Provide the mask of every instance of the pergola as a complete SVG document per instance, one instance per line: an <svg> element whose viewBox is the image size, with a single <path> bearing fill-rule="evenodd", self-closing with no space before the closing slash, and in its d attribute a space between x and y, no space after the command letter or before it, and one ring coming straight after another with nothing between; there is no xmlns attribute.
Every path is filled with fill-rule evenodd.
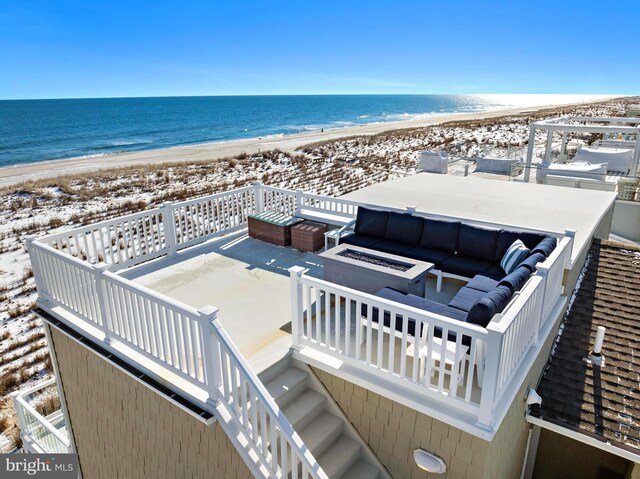
<svg viewBox="0 0 640 479"><path fill-rule="evenodd" d="M536 130L547 130L545 159L549 160L551 154L552 142L554 132L562 132L562 137L561 153L566 153L567 132L636 134L633 158L630 173L635 176L638 169L640 154L640 118L622 117L592 117L567 116L531 123L524 176L525 183L529 181L533 156Z"/></svg>

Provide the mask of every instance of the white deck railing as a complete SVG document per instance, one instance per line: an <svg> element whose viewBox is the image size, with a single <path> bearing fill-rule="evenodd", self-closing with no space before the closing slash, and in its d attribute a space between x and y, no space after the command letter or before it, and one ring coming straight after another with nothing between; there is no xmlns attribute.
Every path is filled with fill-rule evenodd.
<svg viewBox="0 0 640 479"><path fill-rule="evenodd" d="M469 347L469 357L475 358L481 342L486 341L487 331L478 326L453 320L449 318L301 274L301 270L291 268L293 317L292 330L294 349L307 346L373 372L383 379L415 390L427 398L449 404L476 415L479 414L480 403L471 396L476 362L471 360L466 377L462 376L457 368L446 368L447 364L444 360L438 364L433 360L434 355L424 354L425 350L434 352L442 357L447 355L445 348L455 349L453 361L457 365L466 355L462 348ZM383 317L386 324L393 320L399 328L380 327ZM449 344L440 338L448 338L450 333L455 336ZM449 377L445 384L445 376Z"/></svg>
<svg viewBox="0 0 640 479"><path fill-rule="evenodd" d="M50 242L30 241L29 250L38 287L40 305L48 309L58 307L73 315L81 324L62 318L68 325L102 341L106 348L123 354L121 344L207 393L207 403L222 405L234 423L243 431L261 465L266 477L291 477L328 479L317 462L215 318L218 310L212 307L196 310L110 272L108 263L94 264L75 256L75 250L53 248ZM242 228L250 211L254 211L252 190L246 189L231 195L217 195L186 204L171 205L178 231L182 231L185 243L181 243L179 233L177 244L187 246L202 240ZM26 405L20 411L25 420L25 429L35 434L46 420ZM59 452L60 433L52 430L50 435L37 434L48 442L49 452ZM218 211L227 212L221 220Z"/></svg>
<svg viewBox="0 0 640 479"><path fill-rule="evenodd" d="M565 269L570 268L573 240L573 236L566 236L559 241L558 246L543 263L538 265L538 273L546 277L545 284L543 304L541 317L548 319L549 315L556 303L556 292L560 291L560 295L564 293L563 285Z"/></svg>
<svg viewBox="0 0 640 479"><path fill-rule="evenodd" d="M541 340L551 313L563 293L562 279L566 258L570 251L571 238L564 238L544 264L544 271L534 275L514 297L503 313L495 316L486 328L458 321L304 275L301 268L291 268L292 294L292 333L294 348L307 347L318 350L387 380L412 389L431 399L442 402L476 416L479 424L491 427L495 409L514 380L528 353ZM474 375L482 394L474 396ZM396 328L380 327L384 318L386 325L396 323Z"/></svg>
<svg viewBox="0 0 640 479"><path fill-rule="evenodd" d="M214 320L212 324L216 345L216 358L220 367L220 376L216 378L220 383L220 401L251 443L255 451L259 452L268 471L268 477L282 478L297 477L304 479L310 478L329 479L289 422L262 383L250 367L218 321Z"/></svg>
<svg viewBox="0 0 640 479"><path fill-rule="evenodd" d="M50 411L45 417L38 412L32 403L33 397L42 390L55 384L55 377L28 389L17 393L12 396L18 419L23 445L29 452L40 453L71 453L71 447L62 410Z"/></svg>
<svg viewBox="0 0 640 479"><path fill-rule="evenodd" d="M60 233L47 236L39 240L58 250L91 264L105 263L111 267L125 268L167 253L167 246L166 225L164 212L160 209L152 209Z"/></svg>
<svg viewBox="0 0 640 479"><path fill-rule="evenodd" d="M174 217L174 230L176 249L181 249L224 234L228 234L246 227L249 215L256 212L256 187L250 186L223 193L212 195L178 203L167 203L164 207L169 218Z"/></svg>

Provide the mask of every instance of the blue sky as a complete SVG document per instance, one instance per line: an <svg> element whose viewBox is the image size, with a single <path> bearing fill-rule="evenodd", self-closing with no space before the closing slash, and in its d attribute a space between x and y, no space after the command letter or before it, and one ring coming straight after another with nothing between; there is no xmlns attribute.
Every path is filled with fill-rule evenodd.
<svg viewBox="0 0 640 479"><path fill-rule="evenodd" d="M0 99L35 98L256 94L400 93L534 93L639 94L640 63L637 52L637 34L631 21L640 18L640 2L540 1L485 2L479 1L276 1L268 2L218 1L127 1L1 0L0 5Z"/></svg>

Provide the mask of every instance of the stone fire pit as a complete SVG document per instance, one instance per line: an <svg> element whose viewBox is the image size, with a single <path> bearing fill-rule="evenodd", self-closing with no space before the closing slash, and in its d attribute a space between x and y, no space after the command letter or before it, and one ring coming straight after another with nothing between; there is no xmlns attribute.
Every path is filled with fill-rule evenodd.
<svg viewBox="0 0 640 479"><path fill-rule="evenodd" d="M338 246L320 254L324 263L324 280L361 291L373 294L386 286L403 292L425 297L426 275L434 266L433 264L352 245L342 244Z"/></svg>

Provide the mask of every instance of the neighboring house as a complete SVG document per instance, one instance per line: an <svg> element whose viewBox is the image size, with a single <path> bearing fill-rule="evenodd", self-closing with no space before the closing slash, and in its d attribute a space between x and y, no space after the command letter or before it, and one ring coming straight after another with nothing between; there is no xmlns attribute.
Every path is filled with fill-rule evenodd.
<svg viewBox="0 0 640 479"><path fill-rule="evenodd" d="M541 435L536 455L527 420L528 403L546 365L561 322L594 238L608 239L615 193L426 174L378 184L338 199L258 185L153 209L29 242L29 249L61 399L68 448L78 453L83 477L374 477L415 478L434 477L424 470L443 468L446 478L516 478L532 474L534 461L545 461L546 432ZM321 257L246 237L246 227L257 216L261 238L284 242L291 215L330 225L326 242L359 243L392 263L374 266L354 284L345 286L354 275L337 273L334 282L325 281ZM515 236L529 244L528 272L516 280L498 266ZM407 285L410 295L387 290L363 292L378 281L404 281L412 274L389 272L403 263L409 268L432 264L426 283L420 269ZM478 271L487 290L470 288ZM348 225L358 216L354 234L348 237ZM542 238L554 245L537 253ZM470 319L480 311L489 323Z"/></svg>
<svg viewBox="0 0 640 479"><path fill-rule="evenodd" d="M629 117L640 117L640 104L631 104L627 106L626 111L626 116Z"/></svg>
<svg viewBox="0 0 640 479"><path fill-rule="evenodd" d="M548 363L537 390L542 398L542 404L533 408L527 420L533 424L534 441L539 441L538 448L532 447L532 458L536 456L534 478L550 478L579 477L584 479L640 477L640 401L640 252L638 246L607 241L595 241L591 249L570 310L565 317ZM599 364L592 355L598 327L606 328L602 350L603 362Z"/></svg>

